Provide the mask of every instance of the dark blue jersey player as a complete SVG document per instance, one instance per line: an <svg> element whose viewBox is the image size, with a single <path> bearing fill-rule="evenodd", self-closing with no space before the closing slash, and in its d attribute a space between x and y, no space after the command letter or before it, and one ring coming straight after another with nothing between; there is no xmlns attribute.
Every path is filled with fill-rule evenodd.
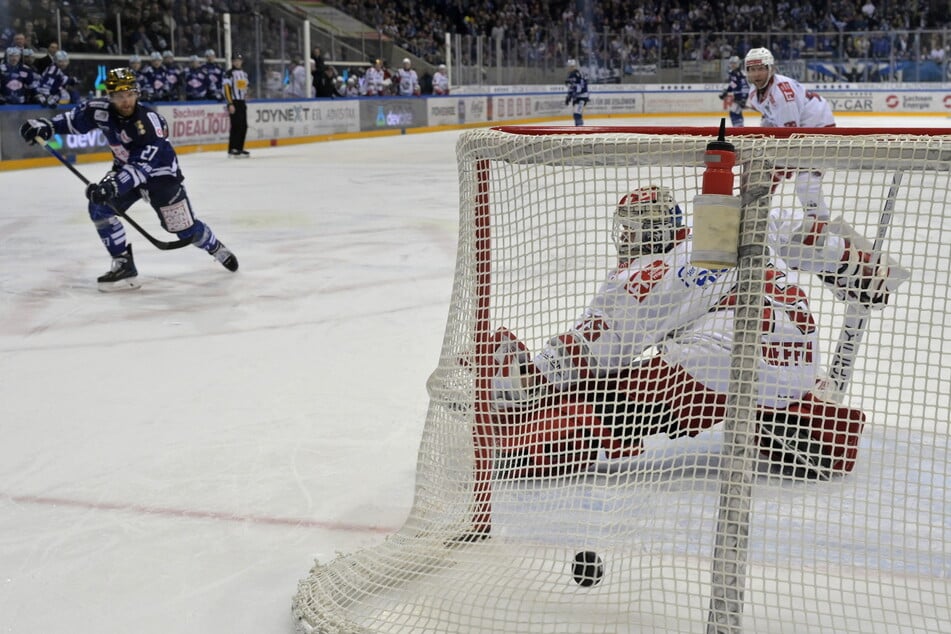
<svg viewBox="0 0 951 634"><path fill-rule="evenodd" d="M733 55L728 62L729 66L728 83L727 87L719 94L719 98L723 100L724 109L728 109L733 127L744 127L743 109L745 108L749 90L749 84L742 70L739 57Z"/></svg>
<svg viewBox="0 0 951 634"><path fill-rule="evenodd" d="M589 100L588 83L587 79L579 69L577 63L574 59L569 59L567 63L568 74L565 83L567 87L567 94L565 100L565 105L571 105L572 107L574 122L576 126L583 126L583 111Z"/></svg>
<svg viewBox="0 0 951 634"><path fill-rule="evenodd" d="M99 290L106 291L131 289L139 287L131 246L127 243L125 229L115 212L124 212L140 198L145 198L156 211L163 228L205 250L230 271L237 271L237 258L216 237L210 227L195 217L187 194L182 184L183 178L175 151L168 138L168 127L164 118L152 109L139 103L135 72L128 68L109 70L105 81L108 98L92 99L71 110L49 119L30 119L22 125L20 133L27 142L35 143L37 137L48 139L55 134L81 134L99 128L114 154L113 168L98 182L87 186L88 211L102 241L113 258L111 271L98 278Z"/></svg>

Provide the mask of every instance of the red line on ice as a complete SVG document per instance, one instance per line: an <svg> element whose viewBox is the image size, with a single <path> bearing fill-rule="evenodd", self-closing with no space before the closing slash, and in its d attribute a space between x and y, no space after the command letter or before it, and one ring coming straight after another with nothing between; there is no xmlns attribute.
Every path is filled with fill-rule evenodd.
<svg viewBox="0 0 951 634"><path fill-rule="evenodd" d="M388 527L335 521L248 514L240 514L227 512L140 505L131 503L93 502L67 498L30 495L16 495L0 494L0 496L21 504L33 504L47 506L61 506L93 510L114 511L178 518L205 519L243 523L283 526L294 526L339 531L388 534L397 531L392 527Z"/></svg>

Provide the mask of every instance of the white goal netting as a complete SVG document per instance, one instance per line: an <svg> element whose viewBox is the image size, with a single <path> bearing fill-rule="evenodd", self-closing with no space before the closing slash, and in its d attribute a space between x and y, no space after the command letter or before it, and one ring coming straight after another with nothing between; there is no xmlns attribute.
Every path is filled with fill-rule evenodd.
<svg viewBox="0 0 951 634"><path fill-rule="evenodd" d="M951 626L951 456L949 449L951 213L951 136L882 130L784 131L751 130L727 137L736 154L734 194L742 203L737 267L709 271L688 258L697 197L702 192L709 129L504 129L466 131L459 140L460 226L456 274L441 359L428 383L431 401L418 457L415 502L404 527L380 545L316 564L298 588L292 609L300 632L484 633L744 632L943 633ZM673 248L620 264L612 229L619 200L643 186L669 189L682 215ZM574 566L575 555L586 550L597 554L602 566ZM827 206L828 225L796 224L806 209L824 219Z"/></svg>

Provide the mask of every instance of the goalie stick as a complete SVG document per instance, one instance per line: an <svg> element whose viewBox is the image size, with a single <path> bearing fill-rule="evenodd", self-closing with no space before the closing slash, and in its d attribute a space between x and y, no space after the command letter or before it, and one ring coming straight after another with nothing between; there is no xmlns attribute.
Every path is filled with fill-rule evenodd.
<svg viewBox="0 0 951 634"><path fill-rule="evenodd" d="M159 240L151 235L133 219L125 213L113 208L113 211L119 216L125 220L143 236L148 241L154 246L161 250L172 250L181 248L191 245L193 241L186 239L182 239L168 242ZM77 169L59 152L54 148L44 139L37 137L36 141L41 145L54 157L65 166L86 185L90 184L89 180Z"/></svg>
<svg viewBox="0 0 951 634"><path fill-rule="evenodd" d="M818 396L830 402L841 403L844 399L853 374L855 361L862 343L871 312L871 307L849 302L842 327L827 377L823 381ZM879 221L871 252L881 258L884 241L890 225L898 192L904 173L899 170L894 173Z"/></svg>
<svg viewBox="0 0 951 634"><path fill-rule="evenodd" d="M854 371L854 364L859 352L871 313L872 307L849 302L827 376L821 380L814 393L816 397L830 403L839 404L843 402ZM793 467L812 474L816 480L829 480L831 475L828 465L814 460L808 451L801 451L795 440L786 437L771 425L760 425L760 431L775 447L784 449L793 461ZM903 176L903 171L896 171L893 176L883 208L879 217L875 239L869 251L881 258L885 239L890 225L899 189ZM895 275L901 277L906 274L904 270L896 267Z"/></svg>

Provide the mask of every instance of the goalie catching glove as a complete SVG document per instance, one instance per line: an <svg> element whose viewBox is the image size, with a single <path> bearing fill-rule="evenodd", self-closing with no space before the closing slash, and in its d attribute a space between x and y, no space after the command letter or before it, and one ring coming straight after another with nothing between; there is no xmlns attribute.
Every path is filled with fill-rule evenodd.
<svg viewBox="0 0 951 634"><path fill-rule="evenodd" d="M96 204L107 204L118 196L118 187L114 175L110 173L97 183L90 183L86 189L86 196L89 201Z"/></svg>
<svg viewBox="0 0 951 634"><path fill-rule="evenodd" d="M34 146L37 142L37 136L45 141L51 139L54 133L54 129L52 121L46 118L30 119L23 123L20 129L20 133L24 140Z"/></svg>
<svg viewBox="0 0 951 634"><path fill-rule="evenodd" d="M880 308L887 302L890 290L889 285L890 272L887 264L873 261L874 255L861 251L847 243L847 247L843 255L843 262L836 273L822 276L824 283L832 289L837 299L870 307Z"/></svg>
<svg viewBox="0 0 951 634"><path fill-rule="evenodd" d="M837 269L820 276L826 286L831 289L838 300L871 308L880 309L884 307L892 293L910 276L909 272L883 253L876 251L873 245L844 221L838 220L829 224L829 230L844 238L844 249ZM820 229L824 222L818 221L815 226Z"/></svg>

